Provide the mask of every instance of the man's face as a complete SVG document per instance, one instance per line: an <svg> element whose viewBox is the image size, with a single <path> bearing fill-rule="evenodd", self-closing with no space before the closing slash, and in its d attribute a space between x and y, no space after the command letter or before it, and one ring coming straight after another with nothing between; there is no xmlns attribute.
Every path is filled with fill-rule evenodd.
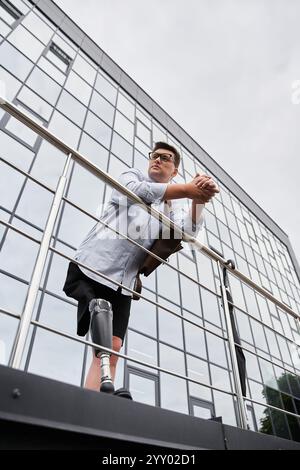
<svg viewBox="0 0 300 470"><path fill-rule="evenodd" d="M168 150L162 149L158 149L151 153L154 158L149 160L148 174L155 182L164 183L169 182L172 178L176 176L179 170L175 166L175 157L174 153ZM159 159L159 154L161 156Z"/></svg>

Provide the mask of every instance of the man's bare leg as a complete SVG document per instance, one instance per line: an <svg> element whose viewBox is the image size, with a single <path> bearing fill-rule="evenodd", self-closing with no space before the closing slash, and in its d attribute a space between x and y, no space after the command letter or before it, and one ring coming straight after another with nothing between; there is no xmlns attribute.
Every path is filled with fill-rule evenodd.
<svg viewBox="0 0 300 470"><path fill-rule="evenodd" d="M100 359L93 354L93 359L89 369L84 387L88 389L93 390L100 391ZM116 370L117 361L119 356L111 355L110 360L110 368L112 380L114 382ZM112 349L118 353L121 349L122 345L122 341L119 337L113 336L112 341Z"/></svg>

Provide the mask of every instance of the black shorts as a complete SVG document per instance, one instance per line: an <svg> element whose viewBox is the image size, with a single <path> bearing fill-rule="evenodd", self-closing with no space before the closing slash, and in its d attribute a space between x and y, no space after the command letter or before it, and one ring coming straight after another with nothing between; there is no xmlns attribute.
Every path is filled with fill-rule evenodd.
<svg viewBox="0 0 300 470"><path fill-rule="evenodd" d="M122 339L122 345L127 329L129 320L131 303L131 297L126 295L121 294L121 287L116 290L95 281L84 274L75 263L70 262L65 283L63 289L67 296L73 298L78 301L77 320L77 334L81 336L85 336L89 329L90 321L89 303L92 298L101 298L110 302L112 306L113 316L113 335Z"/></svg>

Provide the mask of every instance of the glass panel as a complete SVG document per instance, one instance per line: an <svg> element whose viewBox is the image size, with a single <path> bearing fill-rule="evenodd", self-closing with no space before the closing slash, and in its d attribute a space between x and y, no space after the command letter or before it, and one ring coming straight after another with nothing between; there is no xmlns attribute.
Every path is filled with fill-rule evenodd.
<svg viewBox="0 0 300 470"><path fill-rule="evenodd" d="M134 121L135 111L134 104L126 98L123 94L119 92L118 98L117 107L126 117L132 121Z"/></svg>
<svg viewBox="0 0 300 470"><path fill-rule="evenodd" d="M209 419L212 417L212 413L210 409L208 408L202 407L194 404L193 407L193 412L194 416L204 419Z"/></svg>
<svg viewBox="0 0 300 470"><path fill-rule="evenodd" d="M82 127L87 109L76 99L70 94L64 90L61 95L58 102L57 107L58 109L76 124L81 127Z"/></svg>
<svg viewBox="0 0 300 470"><path fill-rule="evenodd" d="M108 148L109 148L110 144L111 136L111 128L108 126L102 121L96 117L93 113L89 112L88 113L87 118L85 124L85 128L86 132L90 133L92 137L93 137L98 140L101 144Z"/></svg>
<svg viewBox="0 0 300 470"><path fill-rule="evenodd" d="M189 355L187 355L187 371L188 371L187 375L191 378L197 381L205 384L210 385L209 371L208 367L208 363L202 360ZM200 386L190 381L189 385L190 395L198 396L198 390ZM206 390L210 393L209 388L201 387Z"/></svg>
<svg viewBox="0 0 300 470"><path fill-rule="evenodd" d="M27 76L32 68L34 64L24 56L11 45L5 41L0 46L0 64L14 74L18 78L23 82Z"/></svg>
<svg viewBox="0 0 300 470"><path fill-rule="evenodd" d="M31 175L37 178L38 180L55 189L57 185L59 177L61 176L66 159L66 155L57 149L46 141L42 141L42 143L39 149L31 171Z"/></svg>
<svg viewBox="0 0 300 470"><path fill-rule="evenodd" d="M217 367L213 365L210 366L211 371L212 381L212 385L215 387L225 391L232 391L231 388L230 379L228 371L219 367Z"/></svg>
<svg viewBox="0 0 300 470"><path fill-rule="evenodd" d="M106 98L113 104L115 104L117 95L117 89L112 85L99 73L96 80L95 87L99 93L100 93Z"/></svg>
<svg viewBox="0 0 300 470"><path fill-rule="evenodd" d="M120 158L130 166L132 166L132 161L133 147L125 140L115 132L113 132L113 136L112 145L111 151L117 156Z"/></svg>
<svg viewBox="0 0 300 470"><path fill-rule="evenodd" d="M59 32L59 33L54 35L52 39L55 44L64 51L67 55L73 59L75 58L76 52L74 49L75 47L77 50L77 46L73 43L60 31Z"/></svg>
<svg viewBox="0 0 300 470"><path fill-rule="evenodd" d="M226 357L225 346L225 341L224 341L220 338L212 334L208 333L206 335L210 361L216 364L223 366L227 368L228 366Z"/></svg>
<svg viewBox="0 0 300 470"><path fill-rule="evenodd" d="M151 146L151 130L144 125L143 123L138 120L136 126L137 126L136 131L138 137L142 140L148 145Z"/></svg>
<svg viewBox="0 0 300 470"><path fill-rule="evenodd" d="M4 132L0 130L0 137L1 157L6 160L13 163L20 168L27 171L32 161L34 154L31 150L27 149L27 148ZM1 201L3 201L3 195L1 195Z"/></svg>
<svg viewBox="0 0 300 470"><path fill-rule="evenodd" d="M1 41L3 36L4 39L11 31L11 29L2 19L2 12L0 11L0 37ZM0 5L0 9L1 11L1 7Z"/></svg>
<svg viewBox="0 0 300 470"><path fill-rule="evenodd" d="M38 250L38 245L23 236L16 233L11 230L9 230L3 247L0 253L0 261L1 269L13 274L16 276L28 281L30 280L34 265Z"/></svg>
<svg viewBox="0 0 300 470"><path fill-rule="evenodd" d="M72 68L80 74L82 78L83 78L89 83L93 86L96 74L96 72L95 68L90 65L80 54L78 54L75 60Z"/></svg>
<svg viewBox="0 0 300 470"><path fill-rule="evenodd" d="M183 329L182 320L179 318L164 310L159 309L158 317L159 321L159 338L160 340L175 346L183 350ZM174 306L168 303L167 308L168 308L176 313L180 313L180 309L174 305Z"/></svg>
<svg viewBox="0 0 300 470"><path fill-rule="evenodd" d="M25 104L29 108L31 109L44 119L44 120L49 121L53 108L42 99L39 97L28 88L24 86L18 96L18 100Z"/></svg>
<svg viewBox="0 0 300 470"><path fill-rule="evenodd" d="M158 287L158 293L168 299L172 299L173 302L180 303L179 291L178 286L178 274L172 269L165 265L161 265L157 271Z"/></svg>
<svg viewBox="0 0 300 470"><path fill-rule="evenodd" d="M1 92L8 100L13 101L22 84L20 81L15 78L2 67L0 67L0 80L1 90L3 86L4 88L5 89Z"/></svg>
<svg viewBox="0 0 300 470"><path fill-rule="evenodd" d="M161 373L160 381L161 393L161 407L167 409L173 410L179 412L188 414L187 384L185 380L174 377L167 374Z"/></svg>
<svg viewBox="0 0 300 470"><path fill-rule="evenodd" d="M47 59L57 67L58 67L65 75L69 67L70 66L66 63L57 55L56 50L59 50L55 44L53 43L52 43L46 54Z"/></svg>
<svg viewBox="0 0 300 470"><path fill-rule="evenodd" d="M91 87L82 79L75 73L71 71L68 77L67 81L65 85L65 88L69 91L85 105L87 106L88 105L91 93Z"/></svg>
<svg viewBox="0 0 300 470"><path fill-rule="evenodd" d="M80 143L79 150L85 157L105 171L107 170L108 158L108 150L103 147L93 139L89 136L83 132Z"/></svg>
<svg viewBox="0 0 300 470"><path fill-rule="evenodd" d="M46 74L41 70L37 67L35 67L26 83L32 90L36 91L51 104L55 105L56 102L62 88L55 82Z"/></svg>
<svg viewBox="0 0 300 470"><path fill-rule="evenodd" d="M132 123L117 111L116 114L114 126L114 129L128 141L133 144L134 127Z"/></svg>
<svg viewBox="0 0 300 470"><path fill-rule="evenodd" d="M113 122L114 112L114 107L103 98L96 92L94 92L90 103L89 108L99 117L109 125L112 126Z"/></svg>
<svg viewBox="0 0 300 470"><path fill-rule="evenodd" d="M26 143L32 147L34 146L38 137L38 134L32 130L27 126L15 118L14 117L10 117L5 127L9 131L15 135L25 143ZM21 105L18 105L18 108L23 112L36 121L40 124L44 123L40 120Z"/></svg>
<svg viewBox="0 0 300 470"><path fill-rule="evenodd" d="M40 68L44 70L49 76L61 85L63 85L66 79L66 75L63 73L54 65L47 59L43 56L39 59L39 60L37 64Z"/></svg>
<svg viewBox="0 0 300 470"><path fill-rule="evenodd" d="M157 333L156 328L157 328L156 315L156 307L152 304L142 299L137 302L132 302L131 307L130 319L129 323L129 327L136 329L143 333L156 337ZM148 291L144 290L143 292L145 296L150 299L155 301L156 296Z"/></svg>
<svg viewBox="0 0 300 470"><path fill-rule="evenodd" d="M11 317L4 315L2 312L0 315L0 328L1 332L0 345L0 364L4 365L8 365L9 360L15 337L18 325L18 320Z"/></svg>
<svg viewBox="0 0 300 470"><path fill-rule="evenodd" d="M186 345L186 351L206 359L207 355L205 341L204 331L195 325L187 322L184 322L185 341ZM184 316L195 322L200 321L198 318L186 312L184 312Z"/></svg>
<svg viewBox="0 0 300 470"><path fill-rule="evenodd" d="M39 58L44 49L44 45L39 41L20 24L11 34L9 37L9 41L30 59L34 62Z"/></svg>
<svg viewBox="0 0 300 470"><path fill-rule="evenodd" d="M129 330L128 333L128 347L127 354L131 357L138 360L145 362L149 364L157 365L157 345L156 341L149 339L144 336ZM158 374L156 370L131 361L127 361L129 366L130 364L136 368L144 370L148 370L154 374Z"/></svg>
<svg viewBox="0 0 300 470"><path fill-rule="evenodd" d="M192 281L180 275L180 279L182 298L182 304L183 308L188 309L196 315L201 316L202 312L200 301L199 292L199 287Z"/></svg>
<svg viewBox="0 0 300 470"><path fill-rule="evenodd" d="M84 346L76 342L38 328L35 339L29 366L29 372L64 382L76 385L80 385L83 359ZM60 301L60 309L63 309L66 304ZM46 363L48 367L44 367Z"/></svg>
<svg viewBox="0 0 300 470"><path fill-rule="evenodd" d="M221 322L218 302L218 298L210 292L202 288L201 289L201 295L203 311L204 316L206 320L216 325L221 327Z"/></svg>
<svg viewBox="0 0 300 470"><path fill-rule="evenodd" d="M213 391L214 398L215 410L216 416L221 416L224 424L235 426L237 425L234 406L232 397L229 395L227 395L217 391Z"/></svg>
<svg viewBox="0 0 300 470"><path fill-rule="evenodd" d="M21 314L24 306L25 301L28 288L28 285L20 282L11 277L7 276L3 274L0 274L0 289L1 307L4 309L9 310L17 314ZM4 338L6 336L1 334ZM1 312L0 319L2 316Z"/></svg>
<svg viewBox="0 0 300 470"><path fill-rule="evenodd" d="M1 205L10 210L13 210L15 204L21 188L23 184L25 179L23 175L22 175L5 164L1 162L0 181L0 195Z"/></svg>
<svg viewBox="0 0 300 470"><path fill-rule="evenodd" d="M26 184L17 208L16 213L20 216L24 218L37 226L41 228L45 227L51 206L53 198L53 194L48 191L32 181L28 180Z"/></svg>
<svg viewBox="0 0 300 470"><path fill-rule="evenodd" d="M24 19L22 22L23 26L24 26L30 31L41 41L46 45L49 41L51 37L54 32L48 25L37 16L34 12L30 12Z"/></svg>
<svg viewBox="0 0 300 470"><path fill-rule="evenodd" d="M80 212L68 204L66 204L64 209L63 216L59 231L59 238L69 244L75 248L79 247L79 246L83 239L91 228L95 225L95 221L86 215ZM76 226L76 230L74 230L74 226Z"/></svg>
<svg viewBox="0 0 300 470"><path fill-rule="evenodd" d="M96 216L102 213L102 209L103 198L104 188L104 183L100 180L93 174L84 168L79 165L80 164L75 163L73 172L71 182L68 193L68 199L69 199ZM81 187L85 187L85 191L80 191L77 189Z"/></svg>
<svg viewBox="0 0 300 470"><path fill-rule="evenodd" d="M155 397L155 381L147 378L136 375L137 374L129 373L129 388L134 400L138 402L144 403L150 405L155 406L156 402Z"/></svg>
<svg viewBox="0 0 300 470"><path fill-rule="evenodd" d="M53 133L65 143L71 147L76 149L77 147L81 131L81 129L72 123L60 113L56 110L53 115L49 126L49 130Z"/></svg>

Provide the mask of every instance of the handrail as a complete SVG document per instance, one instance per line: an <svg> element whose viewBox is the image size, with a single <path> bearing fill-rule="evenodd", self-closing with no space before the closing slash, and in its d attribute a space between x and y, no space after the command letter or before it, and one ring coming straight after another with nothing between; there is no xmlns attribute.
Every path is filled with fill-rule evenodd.
<svg viewBox="0 0 300 470"><path fill-rule="evenodd" d="M221 265L225 266L234 276L270 300L283 310L300 321L300 315L295 312L289 307L266 290L257 284L237 269L233 269L227 265L227 260L220 256L208 247L204 245L198 240L185 232L178 226L171 221L166 215L147 205L134 193L126 188L111 176L96 165L90 161L79 152L65 143L44 127L37 122L31 117L21 110L11 102L0 96L0 107L38 134L61 151L68 155L72 154L72 158L88 170L120 192L128 197L133 201L138 204L151 215L161 222L167 227L172 229L182 237L183 241L191 243L199 250L215 261L219 261Z"/></svg>

